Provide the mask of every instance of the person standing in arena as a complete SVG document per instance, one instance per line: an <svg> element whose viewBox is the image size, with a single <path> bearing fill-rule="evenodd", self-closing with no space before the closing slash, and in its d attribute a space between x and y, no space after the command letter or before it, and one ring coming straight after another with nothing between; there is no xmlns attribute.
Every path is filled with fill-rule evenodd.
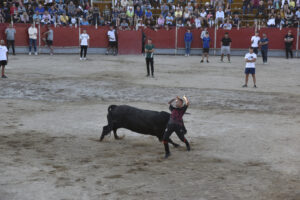
<svg viewBox="0 0 300 200"><path fill-rule="evenodd" d="M209 58L209 53L210 39L209 34L207 31L206 33L202 40L203 40L203 46L202 61L201 59L200 63L203 63L204 58L206 57L207 64L208 62L209 64L208 56Z"/></svg>
<svg viewBox="0 0 300 200"><path fill-rule="evenodd" d="M263 64L267 64L268 54L268 43L269 41L266 34L264 33L263 32L263 36L262 38L259 42L261 50L262 58L263 60Z"/></svg>
<svg viewBox="0 0 300 200"><path fill-rule="evenodd" d="M190 56L191 44L193 39L193 35L190 30L191 29L188 29L184 36L185 46L185 56Z"/></svg>
<svg viewBox="0 0 300 200"><path fill-rule="evenodd" d="M113 54L113 55L117 55L117 47L116 32L113 26L110 26L110 30L107 32L109 43L109 47L107 48L106 55L108 55L110 50L112 50Z"/></svg>
<svg viewBox="0 0 300 200"><path fill-rule="evenodd" d="M260 32L256 31L254 36L251 37L251 47L252 47L255 54L258 55L259 42L260 40L259 33Z"/></svg>
<svg viewBox="0 0 300 200"><path fill-rule="evenodd" d="M43 33L46 37L47 38L43 38L43 40L46 44L50 50L50 55L53 55L53 45L52 47L53 43L53 31L50 26L47 26L47 31Z"/></svg>
<svg viewBox="0 0 300 200"><path fill-rule="evenodd" d="M187 132L184 126L183 120L182 118L186 111L189 105L189 101L185 95L182 100L178 95L177 97L169 101L168 104L170 105L169 108L171 112L170 118L168 122L167 128L163 136L163 142L165 150L165 158L167 158L170 156L170 152L168 143L169 139L173 132L175 132L180 140L186 144L186 147L188 151L190 151L190 147L189 143L185 137L184 138L184 134ZM175 108L172 104L175 100L176 102L176 106Z"/></svg>
<svg viewBox="0 0 300 200"><path fill-rule="evenodd" d="M294 35L293 37L291 30L289 30L287 35L286 35L284 39L285 45L286 55L286 59L290 58L289 57L289 53L292 59L293 57L293 53L292 48L294 39Z"/></svg>
<svg viewBox="0 0 300 200"><path fill-rule="evenodd" d="M151 74L154 79L154 60L153 56L154 52L154 48L155 48L153 44L152 43L152 39L149 38L148 41L148 43L145 47L146 59L147 75L145 76L149 77L150 75L150 66L148 65L151 65Z"/></svg>
<svg viewBox="0 0 300 200"><path fill-rule="evenodd" d="M16 31L14 27L13 28L13 24L10 24L8 28L6 28L5 32L6 36L7 46L8 51L11 45L12 47L12 49L13 55L17 55L15 53L15 37Z"/></svg>
<svg viewBox="0 0 300 200"><path fill-rule="evenodd" d="M2 67L1 76L1 78L7 78L7 76L5 74L5 66L7 65L8 61L8 50L6 46L5 45L4 40L1 40L0 43L0 67Z"/></svg>
<svg viewBox="0 0 300 200"><path fill-rule="evenodd" d="M86 31L87 30L83 30L83 33L81 34L79 40L80 38L80 48L81 46L80 55L80 60L86 60L87 51L89 44L89 40L90 38Z"/></svg>
<svg viewBox="0 0 300 200"><path fill-rule="evenodd" d="M228 61L230 64L230 51L231 43L232 41L230 37L229 39L229 34L226 32L224 36L221 41L221 62L223 62L223 59L224 55L227 55Z"/></svg>
<svg viewBox="0 0 300 200"><path fill-rule="evenodd" d="M254 87L255 88L257 88L256 84L255 69L255 63L257 58L257 54L254 53L253 47L250 47L249 50L249 54L248 52L245 56L246 67L245 65L245 84L241 87L247 87L249 74L251 74L253 79Z"/></svg>
<svg viewBox="0 0 300 200"><path fill-rule="evenodd" d="M37 28L36 28L34 23L32 23L32 24L28 30L29 38L29 55L31 55L32 54L31 49L32 51L32 46L33 46L35 54L35 55L39 55L37 53L36 40L37 42L37 35L38 31Z"/></svg>

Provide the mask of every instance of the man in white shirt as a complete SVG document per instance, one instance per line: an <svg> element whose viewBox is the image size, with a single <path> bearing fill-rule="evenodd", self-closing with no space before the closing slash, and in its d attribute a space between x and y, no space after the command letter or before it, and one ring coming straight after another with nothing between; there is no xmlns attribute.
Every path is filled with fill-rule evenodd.
<svg viewBox="0 0 300 200"><path fill-rule="evenodd" d="M1 76L3 78L7 78L7 76L5 76L5 66L7 65L8 59L8 50L6 46L5 45L4 40L1 40L0 43L0 67L2 67L2 71Z"/></svg>
<svg viewBox="0 0 300 200"><path fill-rule="evenodd" d="M34 22L28 30L29 38L29 55L31 55L32 45L34 48L35 55L37 55L37 49L36 45L37 37L37 32L38 34L37 27L36 29Z"/></svg>
<svg viewBox="0 0 300 200"><path fill-rule="evenodd" d="M222 21L222 25L224 22L225 14L221 7L219 7L219 9L216 13L215 24L218 24L219 21Z"/></svg>
<svg viewBox="0 0 300 200"><path fill-rule="evenodd" d="M251 47L252 47L255 54L257 55L258 54L259 40L260 42L259 32L256 31L254 36L251 37Z"/></svg>
<svg viewBox="0 0 300 200"><path fill-rule="evenodd" d="M110 50L112 50L113 54L113 55L117 55L117 45L116 34L115 30L113 26L110 26L110 30L107 33L108 38L109 42L109 45L106 52L106 55L108 55Z"/></svg>
<svg viewBox="0 0 300 200"><path fill-rule="evenodd" d="M256 84L255 69L255 63L257 58L257 54L254 53L254 51L253 47L250 47L249 49L249 53L246 54L245 57L246 64L245 69L245 84L241 87L247 87L249 74L251 74L253 79L254 87L255 88L257 88Z"/></svg>
<svg viewBox="0 0 300 200"><path fill-rule="evenodd" d="M87 30L83 30L83 32L80 36L80 45L81 49L80 54L80 60L86 60L87 49L89 45L89 40L90 38L86 31Z"/></svg>

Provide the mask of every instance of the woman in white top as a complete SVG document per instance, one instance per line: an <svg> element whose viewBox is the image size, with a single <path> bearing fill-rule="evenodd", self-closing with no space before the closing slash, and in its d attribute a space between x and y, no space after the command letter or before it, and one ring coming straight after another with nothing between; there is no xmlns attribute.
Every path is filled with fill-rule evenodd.
<svg viewBox="0 0 300 200"><path fill-rule="evenodd" d="M80 54L80 60L86 60L87 49L89 45L89 39L90 39L88 34L87 34L86 30L83 30L83 33L81 34L79 40L80 38L80 45L81 49Z"/></svg>

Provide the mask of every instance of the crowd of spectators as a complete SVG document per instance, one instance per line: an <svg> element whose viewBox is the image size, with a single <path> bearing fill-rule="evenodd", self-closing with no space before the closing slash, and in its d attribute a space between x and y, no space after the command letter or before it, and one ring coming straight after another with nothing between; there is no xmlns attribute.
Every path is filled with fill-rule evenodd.
<svg viewBox="0 0 300 200"><path fill-rule="evenodd" d="M210 2L205 2L199 3L194 0L177 0L176 4L173 0L167 0L167 2L160 0L124 0L118 1L111 7L106 6L100 11L98 7L91 7L89 0L81 0L74 2L71 0L8 0L0 3L0 23L13 21L15 23L33 23L46 25L53 24L60 26L95 25L102 26L112 24L116 26L121 30L127 30L135 28L146 27L156 30L162 28L168 29L175 26L180 27L188 27L193 28L210 27L216 24L222 28L229 30L233 27L241 26L242 20L249 19L259 19L260 26L265 27L292 27L297 26L300 18L300 0L243 0L241 4L238 4L232 9L233 0L210 0Z"/></svg>

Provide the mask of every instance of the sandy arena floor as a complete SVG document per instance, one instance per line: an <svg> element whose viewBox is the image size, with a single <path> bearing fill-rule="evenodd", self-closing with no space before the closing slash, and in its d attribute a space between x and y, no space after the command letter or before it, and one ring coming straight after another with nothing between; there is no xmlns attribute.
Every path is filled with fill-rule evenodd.
<svg viewBox="0 0 300 200"><path fill-rule="evenodd" d="M76 55L34 56L18 55L10 58L7 74L8 79L0 81L0 200L127 200L150 200L154 199L181 200L300 200L300 59L286 60L282 58L270 58L269 65L263 65L260 57L257 66L257 89L252 88L252 78L248 88L242 89L244 64L242 57L233 57L232 63L219 63L219 57L212 57L209 64L199 64L200 57L191 57L157 56L155 60L156 78L145 78L144 56L102 56L92 55L84 62ZM171 148L172 156L167 160L163 159L164 152L163 145L154 137L137 134L124 129L119 130L119 136L126 135L123 140L114 140L112 136L106 138L102 143L98 142L102 128L106 123L107 107L111 104L127 104L141 108L162 111L168 111L167 101L175 96L184 94L191 98L191 106L184 118L188 133L187 137L191 142L192 152L187 152L182 144L179 149ZM171 137L179 143L175 134Z"/></svg>

